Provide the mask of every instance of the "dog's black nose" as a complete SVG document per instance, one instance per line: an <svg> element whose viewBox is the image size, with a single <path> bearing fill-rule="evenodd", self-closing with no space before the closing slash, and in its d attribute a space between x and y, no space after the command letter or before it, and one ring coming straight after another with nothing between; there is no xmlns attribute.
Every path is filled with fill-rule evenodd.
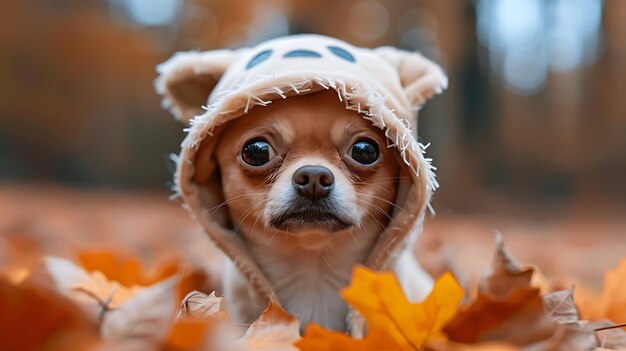
<svg viewBox="0 0 626 351"><path fill-rule="evenodd" d="M334 185L334 175L328 168L321 166L303 166L294 172L292 182L294 187L300 195L307 197L313 200L323 198L329 195Z"/></svg>

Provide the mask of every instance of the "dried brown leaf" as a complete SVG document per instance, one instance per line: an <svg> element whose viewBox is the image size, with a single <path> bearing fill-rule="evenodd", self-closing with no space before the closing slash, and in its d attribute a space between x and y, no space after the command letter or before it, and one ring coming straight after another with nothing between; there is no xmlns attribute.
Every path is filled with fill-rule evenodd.
<svg viewBox="0 0 626 351"><path fill-rule="evenodd" d="M541 333L538 337L527 334L526 327L516 331L514 324L519 323L525 324L537 322L537 317L541 317L543 308L538 290L530 287L520 287L505 298L484 294L479 294L476 299L468 306L462 307L456 316L444 329L450 340L463 343L472 343L483 341L508 340L522 345L545 339L550 333ZM518 340L518 336L508 335L511 331L515 333L523 332L521 336L527 340Z"/></svg>
<svg viewBox="0 0 626 351"><path fill-rule="evenodd" d="M543 296L544 306L546 312L560 324L573 325L577 325L580 320L578 311L574 302L574 293L573 289L554 291Z"/></svg>
<svg viewBox="0 0 626 351"><path fill-rule="evenodd" d="M467 343L484 342L506 342L523 347L524 350L540 351L555 350L585 350L595 345L590 333L581 329L558 324L545 310L538 288L520 287L505 299L484 295L479 295L476 301L467 308L460 311L456 318L444 329L452 341Z"/></svg>
<svg viewBox="0 0 626 351"><path fill-rule="evenodd" d="M241 351L296 351L300 350L293 344L301 339L299 331L300 325L299 320L282 309L276 301L272 298L268 307L255 322L251 325L242 338L235 343L234 349Z"/></svg>
<svg viewBox="0 0 626 351"><path fill-rule="evenodd" d="M595 341L590 333L580 328L561 325L559 325L552 336L548 339L531 345L527 345L522 349L525 351L573 351L580 350L580 351L593 349L595 345Z"/></svg>
<svg viewBox="0 0 626 351"><path fill-rule="evenodd" d="M178 310L176 316L177 319L183 320L209 318L217 318L219 314L222 298L216 296L214 291L208 295L199 291L192 291L185 296L181 302Z"/></svg>
<svg viewBox="0 0 626 351"><path fill-rule="evenodd" d="M592 323L585 326L585 329L594 332L597 346L608 349L617 350L626 350L626 327L622 328L610 328L616 324L608 320Z"/></svg>
<svg viewBox="0 0 626 351"><path fill-rule="evenodd" d="M526 287L530 286L534 270L532 266L521 265L505 245L501 234L497 232L495 236L496 246L496 250L492 262L491 269L482 278L479 282L478 289L479 293L501 296L505 296L517 288L522 286Z"/></svg>
<svg viewBox="0 0 626 351"><path fill-rule="evenodd" d="M93 292L77 289L77 287L86 284L91 280L91 276L85 270L68 260L54 257L46 257L44 260L44 266L46 271L51 278L57 290L74 301L81 307L92 323L97 323L102 313L105 309L105 302L109 300L109 296L104 296L107 294L101 294L95 287ZM94 286L98 284L94 283Z"/></svg>
<svg viewBox="0 0 626 351"><path fill-rule="evenodd" d="M531 286L531 279L534 269L528 266L521 266L505 246L500 235L496 235L496 252L490 273L484 276L475 301L461 309L457 315L444 329L451 341L467 343L486 342L507 342L521 347L525 350L537 351L542 350L585 350L594 346L589 332L578 328L578 314L574 305L571 290L557 292L541 297L540 290ZM576 328L560 324L556 321L575 324Z"/></svg>
<svg viewBox="0 0 626 351"><path fill-rule="evenodd" d="M140 291L118 308L107 313L102 321L101 332L104 339L124 343L140 349L149 349L161 343L166 337L169 328L174 319L176 292L178 277L175 276Z"/></svg>
<svg viewBox="0 0 626 351"><path fill-rule="evenodd" d="M128 287L123 286L117 282L108 280L106 276L100 272L96 271L92 272L87 271L68 260L54 257L48 257L44 259L45 269L51 277L56 286L56 289L79 304L92 321L98 320L107 312L112 309L116 309L144 288L138 286Z"/></svg>

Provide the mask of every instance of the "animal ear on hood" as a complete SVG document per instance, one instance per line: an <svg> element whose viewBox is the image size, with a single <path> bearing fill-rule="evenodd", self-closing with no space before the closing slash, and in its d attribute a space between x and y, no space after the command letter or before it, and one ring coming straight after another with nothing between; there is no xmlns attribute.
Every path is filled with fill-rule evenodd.
<svg viewBox="0 0 626 351"><path fill-rule="evenodd" d="M448 85L448 78L439 65L417 53L400 50L392 47L385 46L374 49L375 53L397 70L401 84L408 99L415 110L419 109L421 105L435 95L441 93Z"/></svg>
<svg viewBox="0 0 626 351"><path fill-rule="evenodd" d="M238 50L219 50L200 52L194 51L177 53L168 60L157 66L156 70L159 75L155 81L156 92L163 97L162 106L167 109L181 122L188 125L190 119L202 113L202 107L207 105L209 96L220 79L222 75L241 53L242 49Z"/></svg>

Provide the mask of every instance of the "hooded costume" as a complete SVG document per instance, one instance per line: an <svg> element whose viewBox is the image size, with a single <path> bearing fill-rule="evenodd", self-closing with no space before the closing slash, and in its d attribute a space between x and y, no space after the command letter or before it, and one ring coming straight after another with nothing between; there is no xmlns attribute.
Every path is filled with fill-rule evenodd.
<svg viewBox="0 0 626 351"><path fill-rule="evenodd" d="M222 125L245 115L257 105L268 106L272 101L329 89L336 91L337 99L345 103L346 108L357 111L375 127L383 130L389 145L397 150L412 181L403 189L399 189L395 203L406 211L394 211L388 227L381 233L366 262L367 267L377 270L389 269L404 254L408 252L421 230L423 219L433 191L437 186L430 160L424 157L425 147L416 140L417 111L424 102L447 87L447 79L439 66L418 54L385 47L374 49L358 48L340 40L318 35L299 35L270 40L253 48L179 53L157 67L159 75L155 83L157 92L163 96L163 106L171 111L176 118L188 126L181 153L176 160L175 190L191 214L202 226L215 245L229 257L247 281L251 289L262 299L267 300L273 295L273 288L248 251L245 240L218 216L209 216L206 211L217 206L224 200L219 186L201 186L194 182L196 155L201 142L217 138ZM409 277L399 277L407 296L412 297Z"/></svg>

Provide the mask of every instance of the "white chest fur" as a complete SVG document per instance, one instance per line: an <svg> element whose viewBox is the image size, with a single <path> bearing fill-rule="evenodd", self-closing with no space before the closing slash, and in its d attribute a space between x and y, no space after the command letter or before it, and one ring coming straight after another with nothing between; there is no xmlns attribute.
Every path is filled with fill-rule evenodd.
<svg viewBox="0 0 626 351"><path fill-rule="evenodd" d="M309 321L337 330L345 330L348 307L346 303L339 294L340 290L349 284L353 266L364 262L373 242L362 237L356 240L348 233L332 233L325 238L316 238L325 241L314 248L303 248L298 245L287 249L263 245L253 245L252 254L272 285L283 307L289 312L300 317L303 329ZM313 240L310 238L302 238L301 240Z"/></svg>

